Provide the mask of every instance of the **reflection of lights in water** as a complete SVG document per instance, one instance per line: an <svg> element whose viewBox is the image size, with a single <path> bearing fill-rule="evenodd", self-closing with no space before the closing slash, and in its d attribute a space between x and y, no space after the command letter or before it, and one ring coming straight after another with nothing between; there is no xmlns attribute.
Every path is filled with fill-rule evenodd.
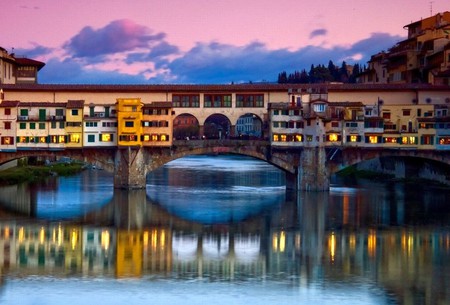
<svg viewBox="0 0 450 305"><path fill-rule="evenodd" d="M19 230L18 235L18 239L19 243L22 243L24 241L25 235L24 229L22 226Z"/></svg>
<svg viewBox="0 0 450 305"><path fill-rule="evenodd" d="M110 241L110 235L108 231L107 230L103 230L101 234L101 245L104 250L108 250Z"/></svg>
<svg viewBox="0 0 450 305"><path fill-rule="evenodd" d="M297 251L300 250L301 244L301 237L300 233L296 233L295 238L295 247Z"/></svg>
<svg viewBox="0 0 450 305"><path fill-rule="evenodd" d="M278 237L278 233L274 233L273 235L272 242L273 251L276 252L284 252L285 250L286 237L284 231L281 231Z"/></svg>
<svg viewBox="0 0 450 305"><path fill-rule="evenodd" d="M143 234L143 246L146 248L148 245L149 238L149 234L148 231L144 231Z"/></svg>
<svg viewBox="0 0 450 305"><path fill-rule="evenodd" d="M328 244L330 252L331 261L334 262L335 257L336 245L336 241L335 234L336 233L332 232L328 239Z"/></svg>
<svg viewBox="0 0 450 305"><path fill-rule="evenodd" d="M63 234L62 229L60 224L58 227L57 238L57 242L58 246L61 246L62 244L63 238Z"/></svg>
<svg viewBox="0 0 450 305"><path fill-rule="evenodd" d="M45 231L44 227L41 227L39 234L39 241L42 245L45 241Z"/></svg>
<svg viewBox="0 0 450 305"><path fill-rule="evenodd" d="M10 229L7 225L4 229L4 238L5 240L9 240L10 234Z"/></svg>
<svg viewBox="0 0 450 305"><path fill-rule="evenodd" d="M74 228L71 233L71 242L72 250L74 250L77 244L78 234L76 230Z"/></svg>
<svg viewBox="0 0 450 305"><path fill-rule="evenodd" d="M367 245L369 257L374 257L375 255L377 243L376 238L377 238L375 230L370 230L369 233L367 243Z"/></svg>
<svg viewBox="0 0 450 305"><path fill-rule="evenodd" d="M354 253L356 246L356 237L354 233L352 233L349 238L349 244L350 250L353 254Z"/></svg>

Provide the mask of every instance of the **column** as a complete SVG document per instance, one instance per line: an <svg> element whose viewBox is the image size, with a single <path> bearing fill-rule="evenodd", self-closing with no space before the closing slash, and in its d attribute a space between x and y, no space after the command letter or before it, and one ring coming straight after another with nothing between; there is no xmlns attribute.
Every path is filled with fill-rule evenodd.
<svg viewBox="0 0 450 305"><path fill-rule="evenodd" d="M126 148L121 148L116 151L114 169L114 187L124 189L138 189L146 187L146 169L144 160L143 149L139 147L130 147Z"/></svg>
<svg viewBox="0 0 450 305"><path fill-rule="evenodd" d="M305 147L302 152L300 158L300 164L298 170L298 190L305 191L328 191L330 186L328 168L327 170L326 160L327 162L325 147Z"/></svg>

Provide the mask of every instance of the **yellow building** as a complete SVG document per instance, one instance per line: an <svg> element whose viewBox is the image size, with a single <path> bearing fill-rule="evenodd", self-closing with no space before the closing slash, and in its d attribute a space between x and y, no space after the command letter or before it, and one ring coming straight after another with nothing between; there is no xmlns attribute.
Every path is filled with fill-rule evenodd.
<svg viewBox="0 0 450 305"><path fill-rule="evenodd" d="M399 146L404 147L417 147L421 141L421 134L419 134L419 121L423 118L430 118L434 116L434 105L428 104L424 105L412 104L402 104L400 105L393 105L383 106L381 109L381 115L384 120L384 127L383 142L385 143L385 147L395 147ZM430 135L435 134L435 131L428 130L427 134Z"/></svg>
<svg viewBox="0 0 450 305"><path fill-rule="evenodd" d="M140 98L118 98L117 101L118 142L118 146L142 146L141 135L142 137L142 112L143 104Z"/></svg>
<svg viewBox="0 0 450 305"><path fill-rule="evenodd" d="M83 145L83 141L82 137L83 133L83 118L84 100L68 100L66 108L66 123L65 130L67 135L67 139L66 148L81 148Z"/></svg>
<svg viewBox="0 0 450 305"><path fill-rule="evenodd" d="M142 141L144 146L171 146L173 139L173 117L172 104L169 102L152 102L154 103L147 104L143 106L143 117L142 124L143 130Z"/></svg>

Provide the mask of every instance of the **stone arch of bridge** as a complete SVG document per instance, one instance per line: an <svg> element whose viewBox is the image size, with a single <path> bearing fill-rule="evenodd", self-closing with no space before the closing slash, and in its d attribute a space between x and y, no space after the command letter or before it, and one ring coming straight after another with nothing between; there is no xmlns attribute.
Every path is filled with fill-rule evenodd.
<svg viewBox="0 0 450 305"><path fill-rule="evenodd" d="M252 157L266 162L288 174L296 174L297 170L291 159L287 158L285 154L271 154L264 150L254 149L245 149L227 146L213 146L209 147L199 147L182 150L176 150L169 154L164 154L152 159L152 162L146 163L146 173L150 173L152 171L157 169L174 160L193 155L204 155L231 154Z"/></svg>
<svg viewBox="0 0 450 305"><path fill-rule="evenodd" d="M328 166L330 175L351 166L364 162L384 157L399 158L416 158L436 162L450 167L450 155L447 151L425 150L410 150L388 149L385 148L381 149L355 148L347 149L340 150L335 160L329 160Z"/></svg>
<svg viewBox="0 0 450 305"><path fill-rule="evenodd" d="M3 164L12 161L27 157L33 157L46 158L52 161L66 157L76 161L85 162L106 170L112 173L114 172L114 167L115 149L106 149L94 148L90 149L84 148L82 149L71 149L58 151L44 150L28 150L4 153L0 153L0 164Z"/></svg>

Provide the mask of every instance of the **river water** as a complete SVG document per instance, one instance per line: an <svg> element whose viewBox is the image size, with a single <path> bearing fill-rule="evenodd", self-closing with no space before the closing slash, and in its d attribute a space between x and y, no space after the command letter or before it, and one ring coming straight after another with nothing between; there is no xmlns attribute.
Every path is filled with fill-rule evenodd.
<svg viewBox="0 0 450 305"><path fill-rule="evenodd" d="M0 188L0 304L267 304L450 304L450 190L431 186L367 181L333 181L330 193L292 193L285 190L284 173L262 161L236 156L193 156L174 161L149 175L146 190L126 191L113 190L113 177L104 171L92 170L70 177L53 178L38 184L25 184Z"/></svg>

